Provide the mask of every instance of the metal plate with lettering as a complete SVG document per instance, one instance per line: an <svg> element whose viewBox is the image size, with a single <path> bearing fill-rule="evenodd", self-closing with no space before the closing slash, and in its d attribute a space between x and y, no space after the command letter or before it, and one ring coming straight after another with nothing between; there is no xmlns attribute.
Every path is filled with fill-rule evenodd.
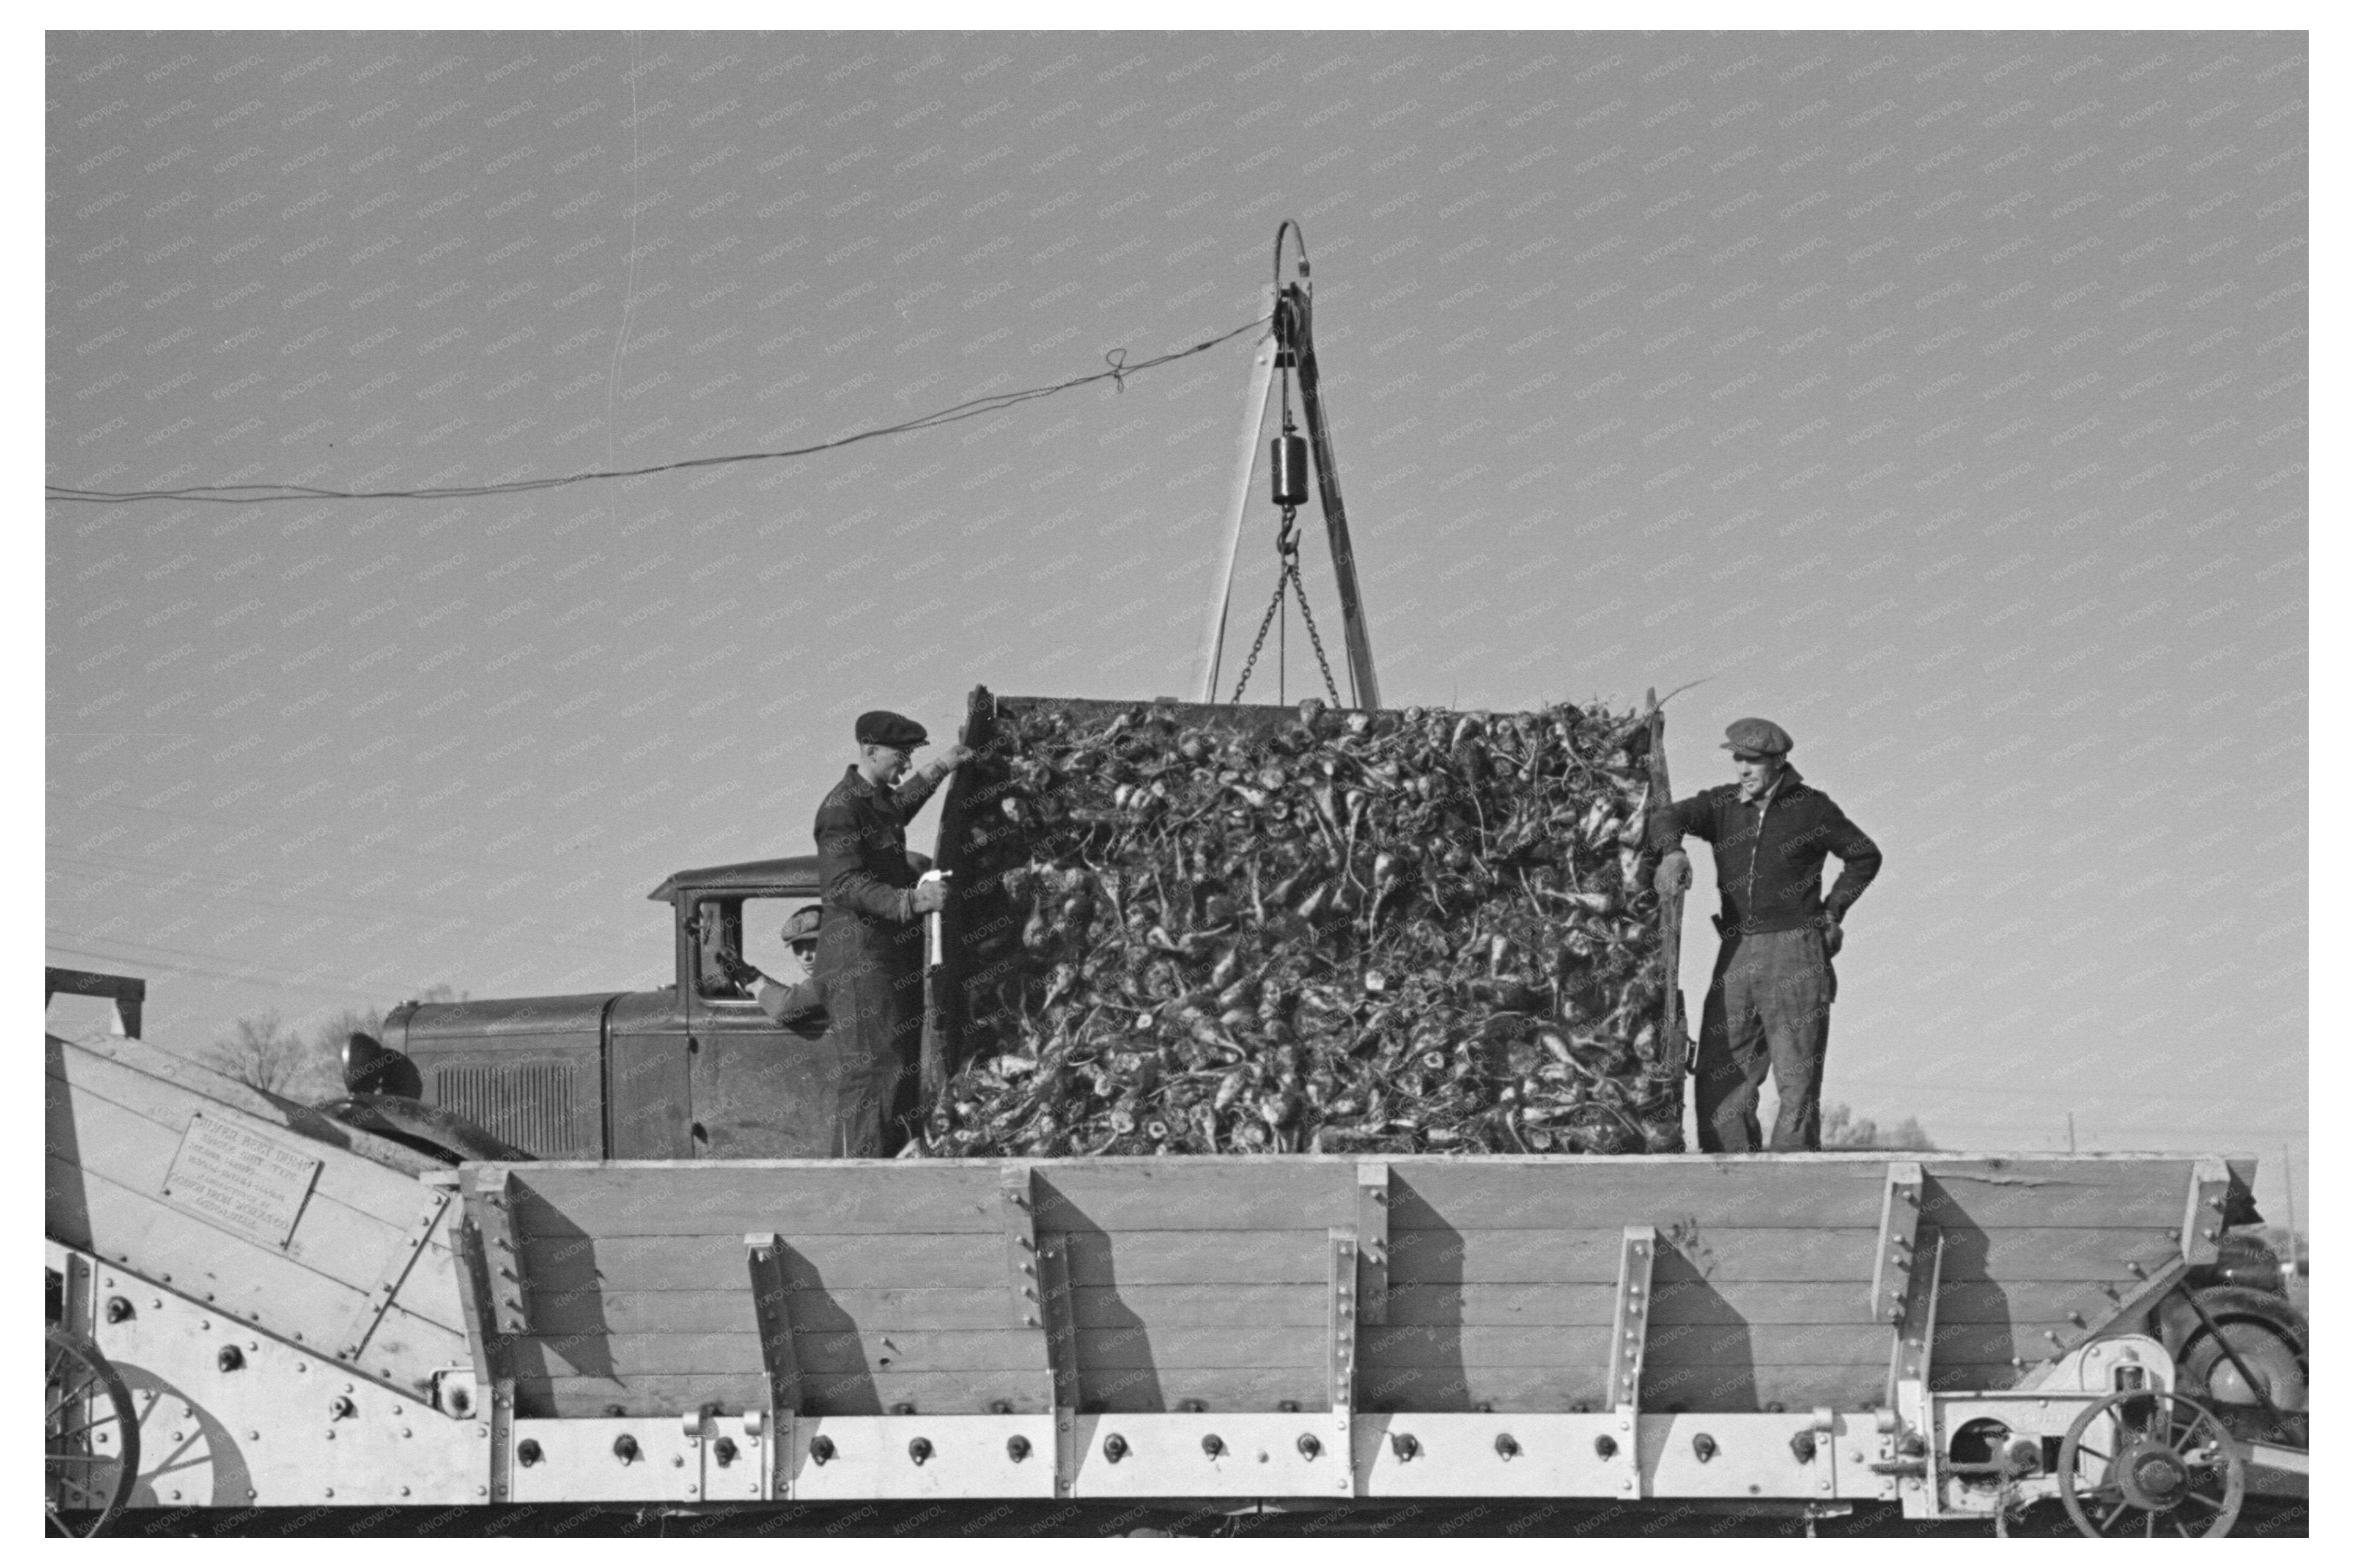
<svg viewBox="0 0 2354 1568"><path fill-rule="evenodd" d="M161 1194L176 1206L224 1228L281 1248L286 1247L322 1166L322 1160L249 1128L195 1112L165 1178Z"/></svg>

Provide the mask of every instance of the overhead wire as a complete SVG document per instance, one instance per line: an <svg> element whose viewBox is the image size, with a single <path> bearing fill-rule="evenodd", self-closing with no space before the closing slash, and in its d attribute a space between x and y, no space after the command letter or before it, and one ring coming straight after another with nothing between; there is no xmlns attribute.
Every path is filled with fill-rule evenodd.
<svg viewBox="0 0 2354 1568"><path fill-rule="evenodd" d="M247 973L172 955L154 957L97 951L50 939L44 941L48 952L134 968L154 967L173 975L202 978L267 988L283 988L345 1000L372 1001L371 993L355 988L326 985L293 978L264 968ZM91 938L107 941L120 948L147 946L143 944L118 941L111 938Z"/></svg>
<svg viewBox="0 0 2354 1568"><path fill-rule="evenodd" d="M354 904L305 899L300 892L275 898L260 895L251 889L273 890L267 881L244 881L222 872L154 857L124 857L78 851L50 839L46 857L51 876L76 878L94 883L111 880L141 883L152 895L183 891L202 901L225 900L355 923L376 922L447 915L447 906L388 899ZM560 939L574 939L599 922L565 926L528 916L502 915L500 924L535 928ZM59 862L85 862L94 872Z"/></svg>
<svg viewBox="0 0 2354 1568"><path fill-rule="evenodd" d="M514 494L599 482L641 478L662 473L811 456L886 437L911 433L989 414L1108 379L1123 391L1125 378L1208 351L1267 325L1270 318L1260 317L1204 341L1139 362L1128 362L1124 348L1105 355L1108 368L1044 386L975 398L900 422L864 429L799 448L679 460L627 470L610 469L482 484L352 492L287 483L211 485L115 492L51 484L47 490L47 500L106 504L156 501L212 503L240 505L283 502L312 503L325 500L440 500Z"/></svg>

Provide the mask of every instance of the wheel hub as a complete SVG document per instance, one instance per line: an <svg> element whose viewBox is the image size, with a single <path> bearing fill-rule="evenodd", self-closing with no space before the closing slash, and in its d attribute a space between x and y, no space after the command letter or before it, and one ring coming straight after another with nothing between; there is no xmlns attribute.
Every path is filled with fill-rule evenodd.
<svg viewBox="0 0 2354 1568"><path fill-rule="evenodd" d="M2136 1443L2120 1456L2115 1471L2124 1498L2138 1509L2155 1512L2169 1510L2179 1503L2190 1489L2190 1469L2182 1456L2162 1444L2155 1442Z"/></svg>

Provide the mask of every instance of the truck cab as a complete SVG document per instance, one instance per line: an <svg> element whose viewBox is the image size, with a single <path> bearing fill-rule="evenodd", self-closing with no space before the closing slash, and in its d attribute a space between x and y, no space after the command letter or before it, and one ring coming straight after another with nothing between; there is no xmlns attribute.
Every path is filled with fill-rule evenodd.
<svg viewBox="0 0 2354 1568"><path fill-rule="evenodd" d="M406 1002L387 1016L383 1044L415 1061L425 1098L542 1160L667 1160L819 1158L832 1153L838 1057L824 1013L778 1024L722 975L713 956L724 945L778 980L791 980L800 971L779 935L786 917L820 894L817 859L795 856L676 872L648 895L670 906L673 960L671 982L646 990L442 1003Z"/></svg>

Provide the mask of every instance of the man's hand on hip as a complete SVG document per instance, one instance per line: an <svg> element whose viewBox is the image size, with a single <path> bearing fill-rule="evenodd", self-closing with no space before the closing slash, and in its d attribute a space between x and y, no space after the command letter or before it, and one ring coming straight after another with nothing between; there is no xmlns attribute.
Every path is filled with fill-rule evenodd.
<svg viewBox="0 0 2354 1568"><path fill-rule="evenodd" d="M1839 916L1827 912L1823 917L1822 927L1826 958L1835 958L1842 948L1844 939L1843 929Z"/></svg>

